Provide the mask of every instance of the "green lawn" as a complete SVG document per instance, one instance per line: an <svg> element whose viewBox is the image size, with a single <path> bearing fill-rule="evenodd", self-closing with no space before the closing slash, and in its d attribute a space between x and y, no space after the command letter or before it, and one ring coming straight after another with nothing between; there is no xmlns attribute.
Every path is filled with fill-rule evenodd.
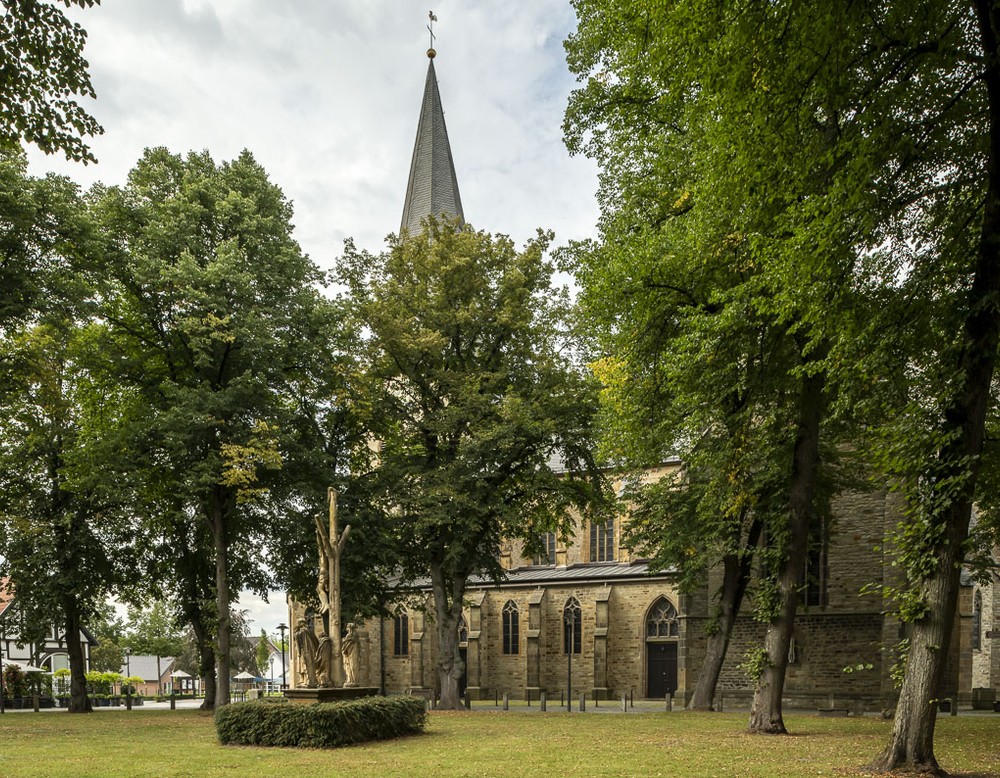
<svg viewBox="0 0 1000 778"><path fill-rule="evenodd" d="M673 713L586 714L507 712L431 713L427 735L331 751L221 747L216 742L211 717L193 710L149 711L103 711L82 717L61 712L7 714L0 718L0 777L15 778L66 776L254 776L304 778L308 776L531 776L776 776L782 777L866 775L860 768L885 742L890 724L873 718L823 719L807 716L788 716L786 722L795 734L787 738L745 735L746 715ZM937 751L941 764L958 776L1000 776L1000 716L963 716L939 718Z"/></svg>

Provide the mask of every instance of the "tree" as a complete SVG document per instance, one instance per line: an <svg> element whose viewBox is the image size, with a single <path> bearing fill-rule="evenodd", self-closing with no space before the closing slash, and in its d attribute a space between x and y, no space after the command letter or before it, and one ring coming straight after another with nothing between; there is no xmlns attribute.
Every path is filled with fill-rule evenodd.
<svg viewBox="0 0 1000 778"><path fill-rule="evenodd" d="M881 463L907 495L908 514L900 528L900 561L910 580L897 607L911 631L909 658L891 743L878 766L938 771L933 752L934 698L944 664L942 647L948 644L980 460L1000 319L995 300L998 293L997 110L997 11L993 4L976 0L964 5L941 2L804 6L800 4L672 3L654 9L576 2L583 32L570 46L571 65L590 80L578 99L596 111L607 108L606 122L578 126L593 133L593 148L608 152L602 200L613 213L613 196L624 195L622 210L640 214L651 224L664 224L683 201L675 191L658 189L660 168L679 159L729 172L709 178L714 188L694 190L692 201L717 193L741 198L751 213L778 206L776 229L765 231L799 253L799 262L772 265L768 292L776 297L775 313L792 303L800 322L794 329L811 334L826 353L807 373L837 382L835 405L870 394L884 432ZM870 306L869 325L847 339L822 322L842 325L844 308L827 305L839 274L841 301L859 292L882 303ZM833 266L820 286L800 282L825 264Z"/></svg>
<svg viewBox="0 0 1000 778"><path fill-rule="evenodd" d="M291 207L247 151L234 161L217 166L207 154L173 155L163 149L148 150L130 175L128 186L97 191L98 208L111 241L111 279L103 288L103 314L110 324L105 353L147 410L122 433L136 443L135 454L170 486L177 502L173 517L198 516L208 531L210 546L200 550L214 560L215 648L218 705L227 704L230 672L230 608L232 587L246 585L265 592L269 584L257 552L260 540L268 537L272 513L283 511L294 501L270 487L295 445L293 385L326 348L333 308L319 293L320 274L291 237Z"/></svg>
<svg viewBox="0 0 1000 778"><path fill-rule="evenodd" d="M631 5L578 2L579 29L567 44L570 67L588 82L572 96L565 124L569 149L596 157L602 165L602 244L575 252L584 308L596 333L612 411L623 410L610 429L622 461L641 467L678 454L687 463L679 481L643 488L632 541L654 550L661 565L679 567L690 585L714 563L724 568L707 657L691 704L709 708L735 616L747 586L751 555L763 555L767 574L755 591L755 614L769 625L764 648L748 666L756 682L750 731L783 732L781 693L810 532L838 480L837 452L854 375L839 367L842 353L855 344L868 302L851 287L864 273L854 244L864 228L845 206L855 206L834 176L841 159L831 153L838 125L836 107L804 101L801 106L778 104L755 85L753 64L733 59L730 48L769 51L753 11L733 22L728 8L696 3L638 9ZM705 48L706 57L676 56L690 47Z"/></svg>
<svg viewBox="0 0 1000 778"><path fill-rule="evenodd" d="M462 669L457 649L457 633L468 577L479 572L500 577L497 549L503 537L534 537L539 527L567 527L569 505L586 511L600 481L590 455L590 433L596 398L591 383L572 365L564 349L561 299L550 286L551 266L543 257L550 237L541 233L519 253L507 237L494 237L448 220L429 220L423 233L408 239L390 238L387 252L377 256L357 251L350 242L341 263L341 278L347 285L354 312L367 333L365 358L371 389L372 437L379 441L372 494L389 520L401 574L407 580L430 577L438 642L438 677L442 707L459 709L458 684ZM550 463L558 455L566 472L556 472Z"/></svg>
<svg viewBox="0 0 1000 778"><path fill-rule="evenodd" d="M266 672L269 658L270 658L269 641L266 631L262 629L256 645L255 656L255 666L257 675L264 676Z"/></svg>
<svg viewBox="0 0 1000 778"><path fill-rule="evenodd" d="M71 22L57 5L43 0L2 0L3 13L0 17L0 146L8 150L17 146L22 139L37 146L46 153L64 152L68 158L80 161L96 161L80 137L104 132L101 127L72 96L95 97L83 52L87 34L79 24ZM62 0L62 5L86 8L98 4L100 0Z"/></svg>
<svg viewBox="0 0 1000 778"><path fill-rule="evenodd" d="M2 404L0 428L0 552L4 574L9 576L21 606L31 616L24 621L39 631L38 635L24 634L22 639L40 641L48 625L56 621L64 627L72 677L70 712L86 712L91 710L85 687L85 658L78 636L90 616L95 613L121 576L108 549L125 547L127 535L115 505L108 505L77 475L86 461L87 390L85 377L79 369L82 333L69 322L49 321L8 336L0 344L4 357L16 366L15 389Z"/></svg>

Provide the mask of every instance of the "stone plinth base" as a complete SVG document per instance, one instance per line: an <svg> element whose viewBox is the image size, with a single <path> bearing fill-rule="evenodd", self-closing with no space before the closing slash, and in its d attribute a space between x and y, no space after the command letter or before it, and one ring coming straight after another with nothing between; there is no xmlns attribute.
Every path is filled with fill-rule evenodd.
<svg viewBox="0 0 1000 778"><path fill-rule="evenodd" d="M379 690L375 687L343 687L341 688L302 688L288 689L284 691L284 696L294 704L304 704L327 703L358 699L364 697L377 695Z"/></svg>

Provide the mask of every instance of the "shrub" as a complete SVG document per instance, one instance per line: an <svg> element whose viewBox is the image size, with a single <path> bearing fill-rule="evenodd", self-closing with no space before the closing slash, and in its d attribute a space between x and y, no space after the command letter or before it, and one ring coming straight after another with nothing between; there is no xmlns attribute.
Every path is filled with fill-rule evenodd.
<svg viewBox="0 0 1000 778"><path fill-rule="evenodd" d="M283 700L260 700L230 704L218 710L215 715L217 733L221 744L323 748L333 748L367 741L388 739L421 732L426 726L426 708L423 699L412 697L369 697L350 701L299 706Z"/></svg>

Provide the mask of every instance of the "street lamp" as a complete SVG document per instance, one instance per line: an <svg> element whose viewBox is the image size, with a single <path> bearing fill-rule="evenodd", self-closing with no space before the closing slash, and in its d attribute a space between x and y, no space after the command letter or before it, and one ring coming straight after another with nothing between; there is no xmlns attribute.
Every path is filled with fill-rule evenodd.
<svg viewBox="0 0 1000 778"><path fill-rule="evenodd" d="M575 614L572 609L568 608L564 610L564 622L567 640L565 642L567 653L567 712L572 711L572 657L574 649L574 638Z"/></svg>
<svg viewBox="0 0 1000 778"><path fill-rule="evenodd" d="M132 687L130 679L131 675L130 670L130 659L131 649L127 646L124 650L126 661L126 681L125 679L126 688L125 692L126 698L126 706L128 710L131 710L131 705Z"/></svg>
<svg viewBox="0 0 1000 778"><path fill-rule="evenodd" d="M281 622L277 627L281 637L281 652L282 674L281 673L282 689L286 686L287 681L286 677L285 662L285 632L287 629L287 625Z"/></svg>

